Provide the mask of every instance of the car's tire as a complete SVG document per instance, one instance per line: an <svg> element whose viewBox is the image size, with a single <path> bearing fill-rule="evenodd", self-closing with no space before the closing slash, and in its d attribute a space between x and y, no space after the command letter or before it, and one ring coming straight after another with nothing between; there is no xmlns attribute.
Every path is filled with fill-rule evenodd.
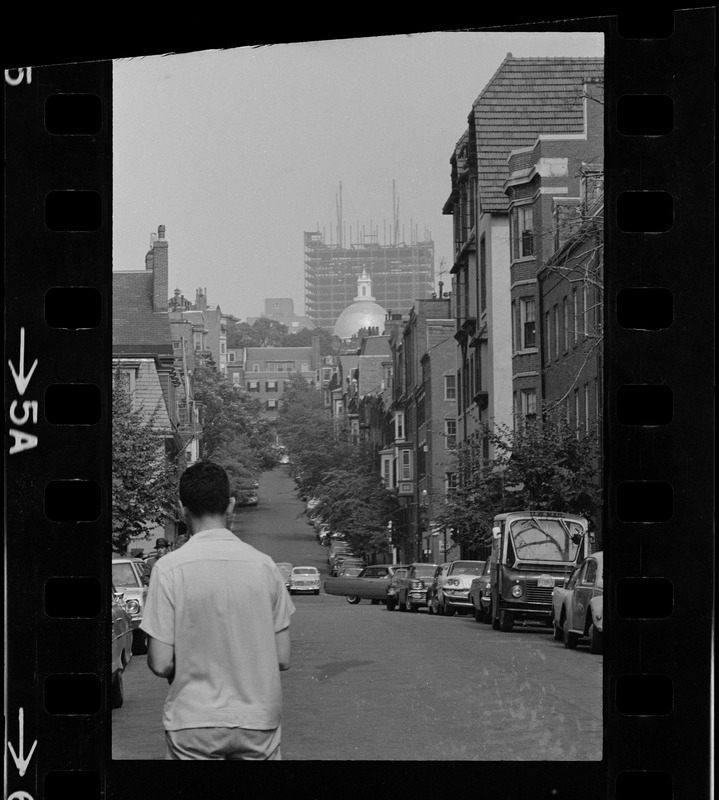
<svg viewBox="0 0 719 800"><path fill-rule="evenodd" d="M514 622L513 616L511 612L505 609L500 609L498 620L498 629L503 632L511 632L513 628Z"/></svg>
<svg viewBox="0 0 719 800"><path fill-rule="evenodd" d="M552 622L553 632L553 639L557 641L563 641L563 631L562 627L553 616Z"/></svg>
<svg viewBox="0 0 719 800"><path fill-rule="evenodd" d="M110 687L110 704L112 709L121 708L124 702L124 687L123 683L122 670L118 670L112 677Z"/></svg>
<svg viewBox="0 0 719 800"><path fill-rule="evenodd" d="M314 591L315 596L320 594L320 590L318 589Z"/></svg>
<svg viewBox="0 0 719 800"><path fill-rule="evenodd" d="M563 639L565 648L570 649L576 649L578 644L579 635L570 631L567 627L565 622L563 629Z"/></svg>
<svg viewBox="0 0 719 800"><path fill-rule="evenodd" d="M407 610L407 604L402 602L401 598L399 598L398 601L398 605L399 611L404 612L408 611Z"/></svg>
<svg viewBox="0 0 719 800"><path fill-rule="evenodd" d="M388 611L393 611L396 607L397 604L395 599L388 599L386 602L386 607Z"/></svg>
<svg viewBox="0 0 719 800"><path fill-rule="evenodd" d="M416 613L420 607L417 605L408 597L407 600L407 608L408 612Z"/></svg>
<svg viewBox="0 0 719 800"><path fill-rule="evenodd" d="M487 609L484 610L484 622L491 625L493 620L493 609L491 604Z"/></svg>
<svg viewBox="0 0 719 800"><path fill-rule="evenodd" d="M427 599L427 611L428 615L434 615L435 611L433 606L432 597L428 596Z"/></svg>
<svg viewBox="0 0 719 800"><path fill-rule="evenodd" d="M603 654L603 636L602 632L598 630L594 624L591 624L589 631L589 644L590 652L594 654Z"/></svg>
<svg viewBox="0 0 719 800"><path fill-rule="evenodd" d="M148 636L145 632L138 628L133 631L132 651L133 655L145 655L148 651L148 642L149 644Z"/></svg>
<svg viewBox="0 0 719 800"><path fill-rule="evenodd" d="M357 604L361 601L361 597L355 596L349 595L351 596L346 596L346 599L348 603L353 604Z"/></svg>
<svg viewBox="0 0 719 800"><path fill-rule="evenodd" d="M455 609L451 607L445 602L441 602L439 605L441 616L454 616L455 612Z"/></svg>
<svg viewBox="0 0 719 800"><path fill-rule="evenodd" d="M473 608L473 613L475 621L479 622L483 622L484 617L484 613L483 609L479 608L479 610L475 605Z"/></svg>

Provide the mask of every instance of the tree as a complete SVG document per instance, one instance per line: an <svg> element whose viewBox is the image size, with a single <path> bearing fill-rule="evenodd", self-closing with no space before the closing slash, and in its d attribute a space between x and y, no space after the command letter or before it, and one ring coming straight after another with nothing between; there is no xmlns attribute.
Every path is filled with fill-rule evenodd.
<svg viewBox="0 0 719 800"><path fill-rule="evenodd" d="M324 406L322 395L299 376L293 376L285 396L285 401L280 410L278 428L281 440L290 452L294 477L301 496L317 498L316 511L334 532L342 533L354 551L369 556L387 550L387 523L396 508L396 498L386 490L377 472L373 451L349 443L335 428L333 422Z"/></svg>
<svg viewBox="0 0 719 800"><path fill-rule="evenodd" d="M599 521L602 503L600 483L600 444L595 432L581 435L567 424L546 418L529 421L514 431L503 425L488 434L494 448L494 459L482 459L481 440L467 442L456 449L458 485L450 494L438 521L442 525L454 528L453 537L456 543L471 549L486 548L491 544L491 529L494 516L503 512L528 509L575 513L586 516L595 526Z"/></svg>
<svg viewBox="0 0 719 800"><path fill-rule="evenodd" d="M272 468L276 462L274 430L271 423L262 417L259 402L245 390L232 384L220 372L205 366L196 368L194 375L194 400L203 405L203 422L202 445L203 457L212 461L220 455L225 459L230 451L239 454L238 447L240 442L250 450L257 465L257 471ZM242 457L242 464L249 464L252 459Z"/></svg>
<svg viewBox="0 0 719 800"><path fill-rule="evenodd" d="M271 346L281 346L284 338L288 332L287 326L269 318L261 317L251 324L243 322L230 325L227 332L227 344L228 348Z"/></svg>
<svg viewBox="0 0 719 800"><path fill-rule="evenodd" d="M132 537L148 538L152 529L165 523L167 517L175 518L179 475L184 465L182 454L173 459L167 455L165 440L167 432L158 429L156 408L151 414L144 408L133 408L132 398L124 384L119 371L115 374L112 399L112 538L113 550L124 554Z"/></svg>

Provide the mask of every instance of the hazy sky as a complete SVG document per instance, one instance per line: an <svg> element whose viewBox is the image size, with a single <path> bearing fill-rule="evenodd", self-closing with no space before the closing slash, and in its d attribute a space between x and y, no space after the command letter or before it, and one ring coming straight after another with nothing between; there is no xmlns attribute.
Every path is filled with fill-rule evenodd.
<svg viewBox="0 0 719 800"><path fill-rule="evenodd" d="M264 46L119 60L114 62L114 270L143 269L152 231L165 224L170 258L170 295L177 286L192 300L198 287L207 287L208 301L243 319L263 313L265 297L292 297L298 314L304 314L304 271L303 232L320 228L329 240L337 223L337 197L341 181L344 228L378 226L380 243L393 218L393 179L399 201L399 219L409 243L411 227L417 226L420 240L427 229L435 243L435 274L452 266L451 219L441 213L451 188L449 159L466 126L471 105L506 56L603 56L602 34L448 32Z"/></svg>

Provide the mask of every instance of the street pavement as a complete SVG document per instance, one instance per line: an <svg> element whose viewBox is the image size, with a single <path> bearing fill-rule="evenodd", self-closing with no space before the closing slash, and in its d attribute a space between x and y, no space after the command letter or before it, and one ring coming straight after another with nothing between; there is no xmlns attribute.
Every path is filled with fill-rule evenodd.
<svg viewBox="0 0 719 800"><path fill-rule="evenodd" d="M292 657L290 670L282 673L284 705L282 754L284 760L551 761L594 761L602 758L602 656L590 654L585 644L572 651L553 639L548 628L518 625L511 633L499 632L469 616L441 617L392 611L366 601L351 606L344 598L324 594L293 597L297 610L292 619ZM260 505L237 511L231 527L240 537L278 561L317 566L327 575L327 550L319 545L284 467L265 474L260 483ZM125 672L125 704L112 712L112 759L163 759L164 737L160 722L167 684L150 673L144 656L134 656Z"/></svg>

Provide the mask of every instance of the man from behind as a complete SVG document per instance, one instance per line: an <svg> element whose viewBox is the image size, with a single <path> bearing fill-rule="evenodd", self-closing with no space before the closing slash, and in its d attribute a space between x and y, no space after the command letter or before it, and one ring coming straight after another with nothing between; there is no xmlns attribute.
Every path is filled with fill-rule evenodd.
<svg viewBox="0 0 719 800"><path fill-rule="evenodd" d="M281 670L290 669L290 617L295 609L274 560L244 542L226 528L226 518L235 508L226 472L218 465L203 460L187 468L180 479L180 507L190 535L187 544L158 560L153 569L141 628L149 635L148 666L157 675L168 679L170 686L162 714L166 737L166 758L174 760L219 759L276 760L281 758Z"/></svg>

